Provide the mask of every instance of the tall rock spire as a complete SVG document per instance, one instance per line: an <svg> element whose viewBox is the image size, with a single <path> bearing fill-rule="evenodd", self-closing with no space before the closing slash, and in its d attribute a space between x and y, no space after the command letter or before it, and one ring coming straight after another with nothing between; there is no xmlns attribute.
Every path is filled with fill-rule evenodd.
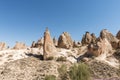
<svg viewBox="0 0 120 80"><path fill-rule="evenodd" d="M54 56L55 51L56 53L56 48L53 42L53 40L50 35L50 33L48 29L47 27L44 33L44 40L43 49L43 53L44 59L47 59L47 57Z"/></svg>

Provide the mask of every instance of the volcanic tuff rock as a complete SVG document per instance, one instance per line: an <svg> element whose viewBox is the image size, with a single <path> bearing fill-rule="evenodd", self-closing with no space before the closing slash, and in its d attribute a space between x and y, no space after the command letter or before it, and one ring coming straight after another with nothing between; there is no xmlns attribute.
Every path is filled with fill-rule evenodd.
<svg viewBox="0 0 120 80"><path fill-rule="evenodd" d="M41 48L42 47L44 42L44 38L39 39L35 44L35 42L34 40L31 46L31 48Z"/></svg>
<svg viewBox="0 0 120 80"><path fill-rule="evenodd" d="M81 46L81 42L78 42L74 41L73 44L73 48L80 47Z"/></svg>
<svg viewBox="0 0 120 80"><path fill-rule="evenodd" d="M82 42L81 40L82 45L90 44L91 43L95 43L96 41L96 37L94 33L91 34L88 32L85 33L87 34L83 35Z"/></svg>
<svg viewBox="0 0 120 80"><path fill-rule="evenodd" d="M68 49L73 47L73 42L71 37L68 32L63 32L63 34L61 34L58 40L58 47L63 48L64 48Z"/></svg>
<svg viewBox="0 0 120 80"><path fill-rule="evenodd" d="M6 43L2 42L0 42L0 50L8 49L7 48Z"/></svg>
<svg viewBox="0 0 120 80"><path fill-rule="evenodd" d="M13 49L26 49L27 47L24 43L20 42L16 42L15 47L14 45Z"/></svg>
<svg viewBox="0 0 120 80"><path fill-rule="evenodd" d="M54 44L57 48L58 44L58 41L54 36L53 41Z"/></svg>
<svg viewBox="0 0 120 80"><path fill-rule="evenodd" d="M116 36L120 41L120 30L119 30Z"/></svg>
<svg viewBox="0 0 120 80"><path fill-rule="evenodd" d="M32 48L34 48L36 44L35 41L33 41L31 47Z"/></svg>
<svg viewBox="0 0 120 80"><path fill-rule="evenodd" d="M99 41L97 43L93 44L93 43L88 45L88 52L87 52L89 55L98 56L102 54L108 53L106 54L108 54L112 52L112 47L110 43L109 43L107 39L103 38L105 39L99 39Z"/></svg>
<svg viewBox="0 0 120 80"><path fill-rule="evenodd" d="M96 43L96 39L97 39L94 33L91 34L92 38L91 43Z"/></svg>
<svg viewBox="0 0 120 80"><path fill-rule="evenodd" d="M113 34L108 31L108 30L105 29L100 32L100 36L102 39L105 38L111 43L112 47L116 49L118 44L118 40L119 41Z"/></svg>
<svg viewBox="0 0 120 80"><path fill-rule="evenodd" d="M46 31L44 33L44 40L43 49L43 53L44 59L48 59L46 58L53 56L54 58L54 55L56 52L57 51L52 39L50 35L50 33L48 29L46 29Z"/></svg>

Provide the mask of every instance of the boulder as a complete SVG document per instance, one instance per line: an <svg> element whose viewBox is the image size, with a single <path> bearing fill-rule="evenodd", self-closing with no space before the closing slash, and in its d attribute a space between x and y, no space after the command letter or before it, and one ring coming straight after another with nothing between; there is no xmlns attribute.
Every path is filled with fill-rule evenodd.
<svg viewBox="0 0 120 80"><path fill-rule="evenodd" d="M120 30L119 30L116 36L120 41Z"/></svg>
<svg viewBox="0 0 120 80"><path fill-rule="evenodd" d="M96 41L96 37L94 33L90 34L89 32L86 32L84 36L83 34L82 42L81 40L82 45L87 45L91 43L95 43Z"/></svg>
<svg viewBox="0 0 120 80"><path fill-rule="evenodd" d="M44 40L43 49L43 53L44 59L46 59L50 57L54 57L56 52L57 51L55 46L53 42L53 39L51 38L50 33L48 29L48 27L44 33Z"/></svg>
<svg viewBox="0 0 120 80"><path fill-rule="evenodd" d="M63 34L61 34L58 40L58 47L60 48L64 48L68 49L73 47L73 42L71 37L68 32L63 32Z"/></svg>
<svg viewBox="0 0 120 80"><path fill-rule="evenodd" d="M0 42L0 50L4 50L8 48L7 47L6 43L2 42Z"/></svg>
<svg viewBox="0 0 120 80"><path fill-rule="evenodd" d="M113 34L108 31L108 30L105 29L100 32L100 36L102 39L106 38L111 44L114 49L115 49L119 46L116 45L118 45L118 41L119 41Z"/></svg>
<svg viewBox="0 0 120 80"><path fill-rule="evenodd" d="M24 43L20 42L16 42L15 46L12 48L17 50L22 49L26 49L27 47Z"/></svg>
<svg viewBox="0 0 120 80"><path fill-rule="evenodd" d="M109 55L112 51L112 47L108 40L106 38L102 39L100 38L98 42L93 44L94 43L89 44L88 46L88 50L87 54L89 54L89 55L98 57L99 56L102 54L108 54Z"/></svg>

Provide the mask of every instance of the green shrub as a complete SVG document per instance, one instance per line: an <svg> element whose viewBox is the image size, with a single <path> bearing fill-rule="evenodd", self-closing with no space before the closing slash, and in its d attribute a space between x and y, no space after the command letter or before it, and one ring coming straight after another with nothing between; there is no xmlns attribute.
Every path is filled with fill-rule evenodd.
<svg viewBox="0 0 120 80"><path fill-rule="evenodd" d="M59 75L61 79L62 80L67 80L67 69L66 65L63 65L59 68L58 69Z"/></svg>
<svg viewBox="0 0 120 80"><path fill-rule="evenodd" d="M56 80L56 77L53 75L49 75L45 76L45 79L43 80Z"/></svg>
<svg viewBox="0 0 120 80"><path fill-rule="evenodd" d="M48 56L46 60L53 60L55 58L52 56L49 57Z"/></svg>
<svg viewBox="0 0 120 80"><path fill-rule="evenodd" d="M90 72L88 66L83 63L79 63L81 64L73 64L75 65L71 67L69 73L69 77L70 75L71 80L90 80Z"/></svg>
<svg viewBox="0 0 120 80"><path fill-rule="evenodd" d="M66 57L61 57L63 56L59 57L58 56L57 61L66 61Z"/></svg>

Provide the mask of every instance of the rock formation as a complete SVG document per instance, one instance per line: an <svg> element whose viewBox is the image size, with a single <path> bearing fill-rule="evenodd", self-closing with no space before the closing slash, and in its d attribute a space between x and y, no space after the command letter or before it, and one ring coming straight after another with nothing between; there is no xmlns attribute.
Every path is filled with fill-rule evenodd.
<svg viewBox="0 0 120 80"><path fill-rule="evenodd" d="M54 45L57 47L58 46L58 42L56 38L54 36L53 41Z"/></svg>
<svg viewBox="0 0 120 80"><path fill-rule="evenodd" d="M120 40L118 43L118 47L120 50Z"/></svg>
<svg viewBox="0 0 120 80"><path fill-rule="evenodd" d="M97 39L94 33L91 34L92 38L91 43L96 43L96 39Z"/></svg>
<svg viewBox="0 0 120 80"><path fill-rule="evenodd" d="M15 47L14 45L13 49L18 49L16 50L22 49L26 49L27 47L24 43L20 42L16 42Z"/></svg>
<svg viewBox="0 0 120 80"><path fill-rule="evenodd" d="M81 43L79 42L74 41L73 44L73 48L76 48L81 46Z"/></svg>
<svg viewBox="0 0 120 80"><path fill-rule="evenodd" d="M2 42L0 42L0 50L4 50L7 49L6 43Z"/></svg>
<svg viewBox="0 0 120 80"><path fill-rule="evenodd" d="M58 40L58 47L63 48L64 48L68 49L73 47L73 42L71 37L68 32L63 32L62 36L61 34Z"/></svg>
<svg viewBox="0 0 120 80"><path fill-rule="evenodd" d="M52 56L53 58L54 56L54 55L56 52L56 47L55 47L52 39L50 35L50 33L47 28L46 31L44 33L44 40L43 49L43 53L44 59L48 59L47 58Z"/></svg>
<svg viewBox="0 0 120 80"><path fill-rule="evenodd" d="M39 48L43 47L44 39L43 38L39 39L35 44L35 42L34 40L31 46L31 48Z"/></svg>
<svg viewBox="0 0 120 80"><path fill-rule="evenodd" d="M90 55L96 56L96 57L102 54L110 54L112 51L112 47L108 40L106 38L102 39L100 38L98 42L94 44L92 43L88 45L88 52L86 52Z"/></svg>
<svg viewBox="0 0 120 80"><path fill-rule="evenodd" d="M111 43L112 47L116 49L117 47L118 41L119 41L113 34L108 31L108 30L105 29L100 32L100 36L102 39L105 38Z"/></svg>
<svg viewBox="0 0 120 80"><path fill-rule="evenodd" d="M36 45L35 41L33 41L31 47L32 48L34 48Z"/></svg>
<svg viewBox="0 0 120 80"><path fill-rule="evenodd" d="M116 36L120 41L120 30L119 30Z"/></svg>
<svg viewBox="0 0 120 80"><path fill-rule="evenodd" d="M81 40L82 45L86 45L91 43L95 43L96 41L96 37L94 33L91 34L88 32L87 31L85 35L83 35L82 42Z"/></svg>

